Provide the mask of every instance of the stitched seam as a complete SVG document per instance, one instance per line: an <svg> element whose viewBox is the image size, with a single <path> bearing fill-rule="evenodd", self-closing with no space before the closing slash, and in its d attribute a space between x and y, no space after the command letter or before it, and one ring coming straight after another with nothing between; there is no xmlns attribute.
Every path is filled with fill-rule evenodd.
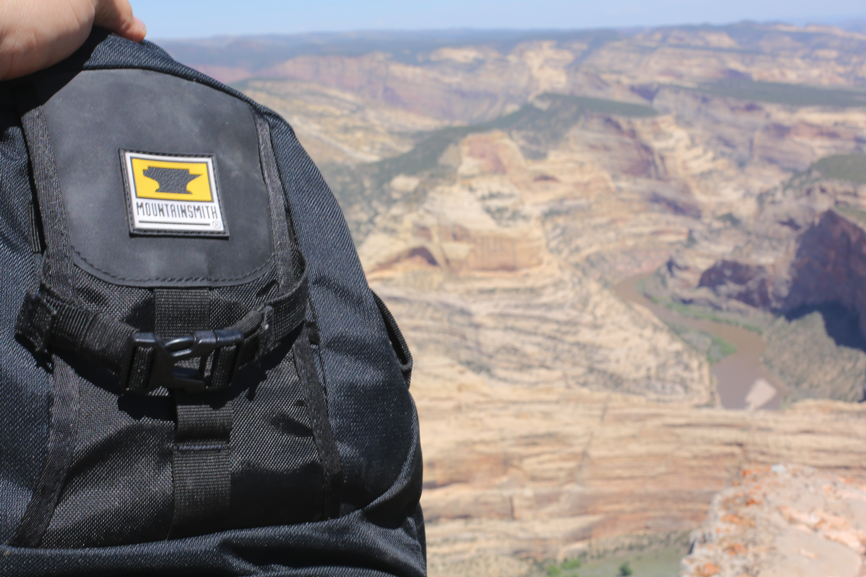
<svg viewBox="0 0 866 577"><path fill-rule="evenodd" d="M176 281L228 281L241 280L252 276L261 271L267 266L273 262L273 254L259 267L249 272L239 276L233 277L218 278L206 277L170 278L148 278L144 279L138 278L130 278L118 276L106 271L88 260L78 250L73 247L73 250L77 256L89 266L115 280L124 281L144 282L157 281L171 282Z"/></svg>

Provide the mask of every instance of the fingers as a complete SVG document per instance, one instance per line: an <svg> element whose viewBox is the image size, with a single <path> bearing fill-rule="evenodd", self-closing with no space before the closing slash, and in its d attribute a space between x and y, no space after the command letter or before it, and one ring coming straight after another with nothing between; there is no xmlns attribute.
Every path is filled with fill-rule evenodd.
<svg viewBox="0 0 866 577"><path fill-rule="evenodd" d="M0 79L5 80L29 74L58 62L73 53L85 40L92 24L93 8L91 0L0 0Z"/></svg>
<svg viewBox="0 0 866 577"><path fill-rule="evenodd" d="M94 25L108 30L138 43L144 39L146 32L144 24L134 16L128 0L0 0L0 80L6 80L32 73L56 63L69 56L84 43Z"/></svg>
<svg viewBox="0 0 866 577"><path fill-rule="evenodd" d="M141 20L134 16L132 8L128 0L94 0L95 16L93 26L104 28L132 41L140 42L146 37L146 26Z"/></svg>

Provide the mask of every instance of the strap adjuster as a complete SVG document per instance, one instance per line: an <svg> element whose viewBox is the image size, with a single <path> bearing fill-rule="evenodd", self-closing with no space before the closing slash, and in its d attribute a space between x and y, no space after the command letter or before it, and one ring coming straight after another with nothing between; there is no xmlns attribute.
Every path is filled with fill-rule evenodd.
<svg viewBox="0 0 866 577"><path fill-rule="evenodd" d="M190 392L199 392L223 390L230 385L238 368L245 339L242 331L231 329L198 331L191 335L165 340L153 333L136 332L130 336L124 356L121 375L121 387L124 392L137 393L147 393L158 387L180 388Z"/></svg>

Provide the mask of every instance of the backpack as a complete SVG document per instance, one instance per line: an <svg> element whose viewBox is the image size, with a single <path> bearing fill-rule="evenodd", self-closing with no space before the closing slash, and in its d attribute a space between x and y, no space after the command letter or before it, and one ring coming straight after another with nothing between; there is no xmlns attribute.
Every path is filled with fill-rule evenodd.
<svg viewBox="0 0 866 577"><path fill-rule="evenodd" d="M96 29L83 47L70 58L43 72L0 85L0 488L0 576L151 575L423 576L426 572L424 525L420 505L422 470L417 417L409 392L412 358L392 315L367 285L345 221L332 194L284 119L234 90L180 64L152 43L138 44Z"/></svg>

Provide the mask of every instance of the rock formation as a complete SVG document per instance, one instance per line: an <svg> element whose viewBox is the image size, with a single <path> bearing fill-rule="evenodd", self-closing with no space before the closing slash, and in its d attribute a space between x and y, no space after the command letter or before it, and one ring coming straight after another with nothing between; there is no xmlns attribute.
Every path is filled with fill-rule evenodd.
<svg viewBox="0 0 866 577"><path fill-rule="evenodd" d="M838 475L820 472L814 468L787 464L775 464L770 467L743 471L734 484L714 497L708 516L701 528L693 534L692 549L682 563L681 577L728 577L759 576L812 577L818 575L832 575L838 577L858 577L862 575L866 551L866 485Z"/></svg>
<svg viewBox="0 0 866 577"><path fill-rule="evenodd" d="M605 188L567 186L581 179L581 173L547 163L540 166L524 158L518 146L501 131L466 137L455 152L456 182L434 187L415 210L401 203L378 219L376 228L358 249L371 283L387 302L423 358L435 355L451 359L498 381L538 386L552 384L637 393L653 398L701 403L712 402L712 389L707 364L652 316L625 305L598 284L548 251L541 212L551 203L602 195ZM535 181L538 173L555 180Z"/></svg>
<svg viewBox="0 0 866 577"><path fill-rule="evenodd" d="M741 477L742 471L772 464L780 460L801 462L865 480L863 462L866 434L863 406L825 401L805 401L786 411L750 413L646 401L637 397L552 386L494 386L449 359L427 356L422 358L413 392L418 402L425 453L425 486L423 503L428 523L429 552L438 559L456 561L482 553L559 560L579 554L593 540L607 540L637 533L662 535L691 529L703 519L713 495Z"/></svg>

